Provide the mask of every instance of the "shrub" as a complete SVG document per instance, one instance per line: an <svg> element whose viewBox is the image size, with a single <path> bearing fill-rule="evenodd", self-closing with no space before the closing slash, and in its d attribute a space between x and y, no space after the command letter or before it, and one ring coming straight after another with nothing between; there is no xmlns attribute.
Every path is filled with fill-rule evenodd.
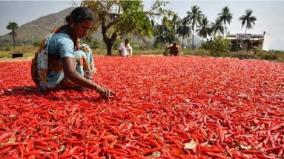
<svg viewBox="0 0 284 159"><path fill-rule="evenodd" d="M259 51L258 51L256 55L259 59L271 60L275 60L279 57L277 57L276 53L271 52Z"/></svg>
<svg viewBox="0 0 284 159"><path fill-rule="evenodd" d="M4 50L7 51L11 51L12 50L12 46L10 45L6 45Z"/></svg>
<svg viewBox="0 0 284 159"><path fill-rule="evenodd" d="M216 37L213 41L209 41L205 43L204 42L201 46L201 48L208 50L209 50L211 51L211 55L214 56L221 56L223 52L225 52L229 51L230 46L230 42L228 40L224 39L221 37Z"/></svg>
<svg viewBox="0 0 284 159"><path fill-rule="evenodd" d="M88 37L83 39L82 38L81 44L85 43L91 47L93 49L99 48L102 44L100 44L100 43L97 39L93 39L93 38Z"/></svg>
<svg viewBox="0 0 284 159"><path fill-rule="evenodd" d="M125 41L120 40L116 40L113 45L113 50L118 50L120 46L120 44L124 42ZM132 46L132 43L131 44Z"/></svg>
<svg viewBox="0 0 284 159"><path fill-rule="evenodd" d="M284 51L280 50L272 50L268 51L276 54L284 54Z"/></svg>
<svg viewBox="0 0 284 159"><path fill-rule="evenodd" d="M40 46L41 42L39 41L35 41L34 43L33 41L33 46L38 47Z"/></svg>
<svg viewBox="0 0 284 159"><path fill-rule="evenodd" d="M94 49L98 48L100 44L99 43L96 39L91 42L89 44L92 49Z"/></svg>
<svg viewBox="0 0 284 159"><path fill-rule="evenodd" d="M254 59L257 57L255 55L247 53L235 53L231 55L231 57L235 57L241 59Z"/></svg>

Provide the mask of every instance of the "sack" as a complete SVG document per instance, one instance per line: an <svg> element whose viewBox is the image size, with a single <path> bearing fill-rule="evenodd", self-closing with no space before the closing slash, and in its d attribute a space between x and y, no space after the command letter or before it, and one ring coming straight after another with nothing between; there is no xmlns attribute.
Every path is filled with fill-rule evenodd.
<svg viewBox="0 0 284 159"><path fill-rule="evenodd" d="M47 76L48 70L48 49L47 51L48 43L49 40L52 36L52 34L46 37L42 43L39 49L35 54L35 56L32 60L31 69L31 75L33 80L36 85L45 90L46 89L50 87L48 84Z"/></svg>

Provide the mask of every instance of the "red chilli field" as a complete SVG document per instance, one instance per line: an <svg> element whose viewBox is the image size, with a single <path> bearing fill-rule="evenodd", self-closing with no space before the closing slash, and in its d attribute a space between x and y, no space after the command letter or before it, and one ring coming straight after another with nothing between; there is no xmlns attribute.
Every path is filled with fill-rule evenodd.
<svg viewBox="0 0 284 159"><path fill-rule="evenodd" d="M0 158L89 158L151 158L222 159L231 158L235 159L276 158L283 159L284 143L284 63L253 60L244 60L220 58L191 57L133 57L129 58L113 57L96 57L96 64L98 71L94 79L99 83L107 86L116 92L117 96L109 101L103 101L95 91L62 90L48 93L42 93L37 90L30 77L30 62L0 62L0 85Z"/></svg>

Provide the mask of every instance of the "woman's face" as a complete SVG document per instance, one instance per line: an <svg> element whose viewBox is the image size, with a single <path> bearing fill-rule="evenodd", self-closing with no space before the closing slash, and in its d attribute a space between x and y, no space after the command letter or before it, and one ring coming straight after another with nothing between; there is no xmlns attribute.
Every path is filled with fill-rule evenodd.
<svg viewBox="0 0 284 159"><path fill-rule="evenodd" d="M73 36L80 38L81 38L87 35L88 31L92 28L93 22L89 20L85 20L85 21L79 23L75 23L72 28Z"/></svg>

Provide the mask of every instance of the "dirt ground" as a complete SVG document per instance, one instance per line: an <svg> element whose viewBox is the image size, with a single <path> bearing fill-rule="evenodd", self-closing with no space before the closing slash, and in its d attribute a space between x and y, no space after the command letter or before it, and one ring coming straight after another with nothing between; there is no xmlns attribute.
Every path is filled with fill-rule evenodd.
<svg viewBox="0 0 284 159"><path fill-rule="evenodd" d="M26 61L30 61L33 59L31 58L0 58L0 62L19 62Z"/></svg>

